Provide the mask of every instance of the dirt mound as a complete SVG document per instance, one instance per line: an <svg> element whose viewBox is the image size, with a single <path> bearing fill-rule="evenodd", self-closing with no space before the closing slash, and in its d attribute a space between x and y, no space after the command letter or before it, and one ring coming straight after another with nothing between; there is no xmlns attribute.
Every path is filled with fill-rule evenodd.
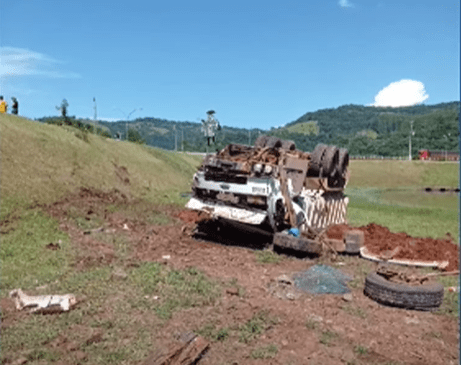
<svg viewBox="0 0 461 365"><path fill-rule="evenodd" d="M458 269L459 265L459 249L451 238L444 239L440 239L413 237L405 233L393 233L387 228L371 222L369 225L357 228L344 225L339 225L331 227L327 233L328 237L338 239L342 239L345 231L349 229L357 229L363 231L365 236L365 245L371 253L379 256L387 251L391 251L399 247L399 249L393 258L396 259L404 259L424 261L448 261L449 265L445 270L450 271Z"/></svg>

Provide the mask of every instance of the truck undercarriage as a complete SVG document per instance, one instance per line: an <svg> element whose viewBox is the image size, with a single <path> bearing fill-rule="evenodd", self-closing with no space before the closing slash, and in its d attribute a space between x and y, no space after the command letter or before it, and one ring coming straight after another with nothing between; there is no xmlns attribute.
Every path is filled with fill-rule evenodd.
<svg viewBox="0 0 461 365"><path fill-rule="evenodd" d="M280 240L280 233L295 228L303 239L317 240L323 230L334 224L346 223L346 212L348 199L343 192L349 176L347 168L349 160L347 150L333 146L317 145L312 153L296 150L294 142L284 141L274 137L260 136L256 141L254 146L231 144L215 154L206 156L201 166L194 176L191 198L186 207L208 213L211 219L243 224L250 229L261 230L274 236L274 243Z"/></svg>

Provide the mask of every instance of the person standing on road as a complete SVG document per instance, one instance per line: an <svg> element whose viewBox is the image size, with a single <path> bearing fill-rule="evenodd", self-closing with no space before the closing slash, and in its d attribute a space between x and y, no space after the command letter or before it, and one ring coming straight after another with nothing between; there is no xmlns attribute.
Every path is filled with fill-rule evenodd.
<svg viewBox="0 0 461 365"><path fill-rule="evenodd" d="M12 109L11 113L17 115L18 113L18 100L14 97L12 97Z"/></svg>
<svg viewBox="0 0 461 365"><path fill-rule="evenodd" d="M0 113L2 113L2 114L7 112L7 108L8 106L7 102L3 99L3 96L0 96Z"/></svg>

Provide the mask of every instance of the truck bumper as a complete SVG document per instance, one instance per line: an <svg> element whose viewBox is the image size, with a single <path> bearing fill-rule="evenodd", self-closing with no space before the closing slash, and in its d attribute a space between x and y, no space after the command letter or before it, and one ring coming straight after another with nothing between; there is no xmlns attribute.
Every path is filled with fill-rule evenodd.
<svg viewBox="0 0 461 365"><path fill-rule="evenodd" d="M255 225L259 225L265 220L267 216L267 212L259 212L238 208L227 206L223 204L207 202L204 202L196 198L191 198L185 207L193 210L197 210L206 212L210 214L212 218L217 218L219 217L231 220L234 220L243 223Z"/></svg>

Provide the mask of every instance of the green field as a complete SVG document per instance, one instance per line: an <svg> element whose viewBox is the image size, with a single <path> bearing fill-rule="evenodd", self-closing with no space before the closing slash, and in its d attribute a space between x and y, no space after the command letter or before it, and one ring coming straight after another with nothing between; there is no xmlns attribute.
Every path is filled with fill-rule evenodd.
<svg viewBox="0 0 461 365"><path fill-rule="evenodd" d="M429 193L425 191L426 187L438 188L443 187L451 189L459 187L459 164L450 162L390 161L355 160L350 163L351 177L346 192L350 200L348 212L348 219L351 225L365 225L372 222L388 227L393 232L406 232L411 235L422 237L443 237L448 233L454 237L457 243L459 238L458 220L459 198L458 194L451 192L442 193L436 192Z"/></svg>

